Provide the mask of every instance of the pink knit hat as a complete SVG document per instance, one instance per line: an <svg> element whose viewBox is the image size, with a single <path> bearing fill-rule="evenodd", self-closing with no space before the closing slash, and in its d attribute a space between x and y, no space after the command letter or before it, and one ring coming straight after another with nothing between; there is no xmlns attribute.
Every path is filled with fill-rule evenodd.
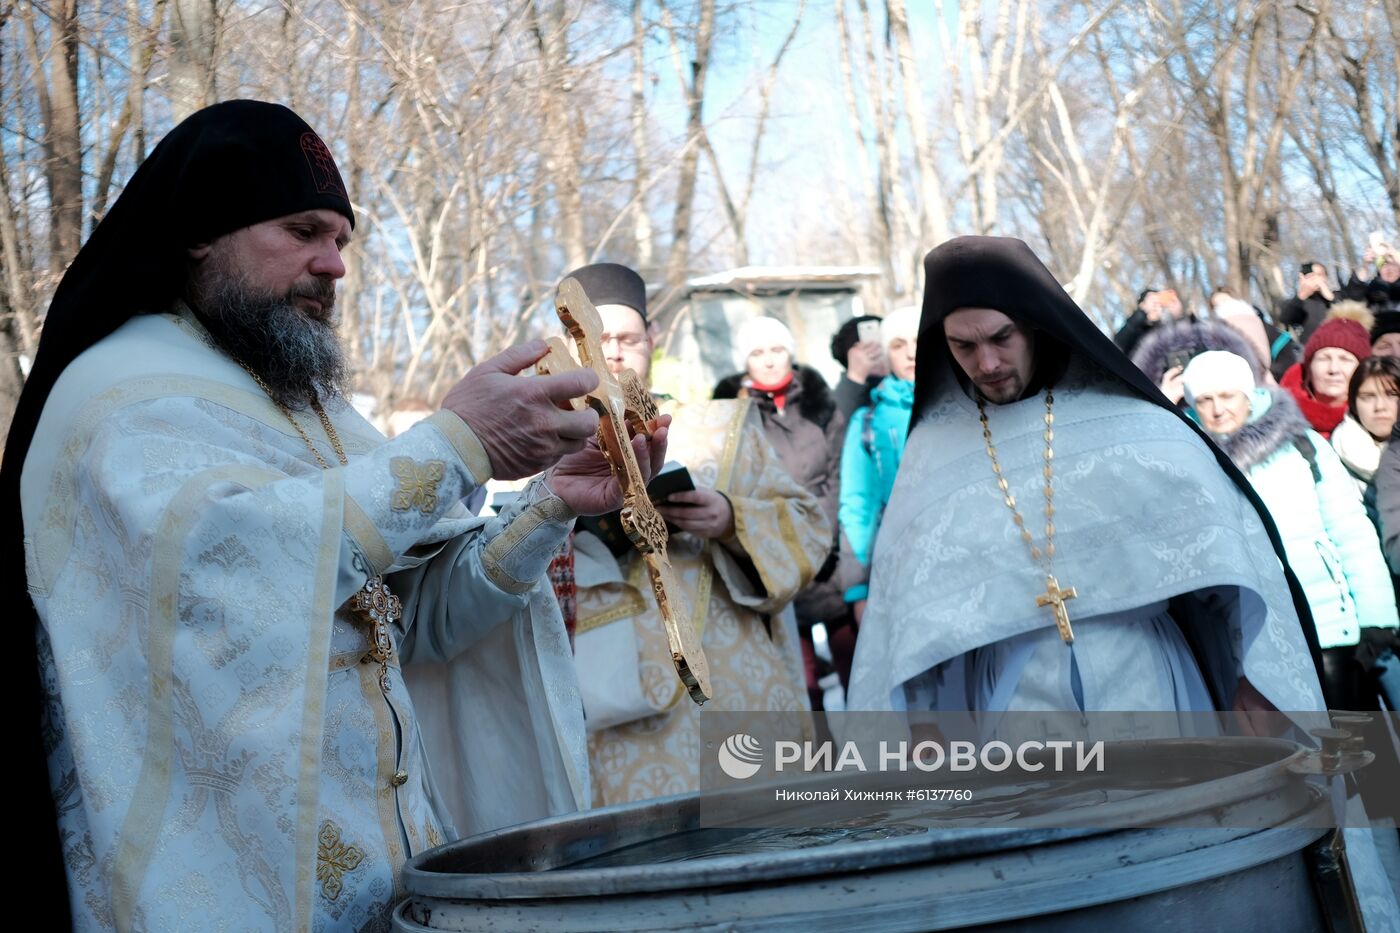
<svg viewBox="0 0 1400 933"><path fill-rule="evenodd" d="M1249 344L1258 359L1263 363L1262 368L1266 384L1275 384L1268 365L1272 358L1270 343L1263 322L1253 308L1248 302L1234 298L1227 298L1216 305L1215 314L1220 320L1240 334Z"/></svg>

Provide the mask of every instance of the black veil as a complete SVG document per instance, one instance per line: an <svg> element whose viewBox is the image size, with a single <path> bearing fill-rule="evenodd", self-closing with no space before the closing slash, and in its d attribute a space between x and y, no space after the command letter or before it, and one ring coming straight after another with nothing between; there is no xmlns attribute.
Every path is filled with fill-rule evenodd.
<svg viewBox="0 0 1400 933"><path fill-rule="evenodd" d="M47 312L38 350L11 422L0 471L0 519L3 523L3 562L13 573L11 591L22 591L12 624L17 627L12 653L22 680L17 718L20 801L33 829L25 838L33 847L24 860L29 867L23 887L49 906L45 923L55 930L71 924L61 845L47 770L48 744L39 727L44 695L36 662L36 614L23 586L25 562L20 494L21 472L47 397L69 363L137 314L167 311L185 287L187 248L268 219L317 208L336 210L355 224L350 202L337 166L323 140L298 116L285 106L252 100L234 100L213 105L190 116L167 134L142 163L64 274Z"/></svg>
<svg viewBox="0 0 1400 933"><path fill-rule="evenodd" d="M911 433L938 392L955 383L946 376L959 374L944 338L943 321L953 310L966 307L992 308L1004 313L1036 331L1037 349L1049 346L1053 365L1066 363L1068 353L1083 358L1128 386L1136 395L1176 416L1207 443L1221 468L1259 514L1285 574L1316 670L1321 671L1320 648L1306 597L1285 556L1282 541L1269 512L1245 476L1197 423L1170 401L1084 313L1030 248L1021 240L1008 237L966 236L953 239L930 251L924 259L925 287L920 324Z"/></svg>

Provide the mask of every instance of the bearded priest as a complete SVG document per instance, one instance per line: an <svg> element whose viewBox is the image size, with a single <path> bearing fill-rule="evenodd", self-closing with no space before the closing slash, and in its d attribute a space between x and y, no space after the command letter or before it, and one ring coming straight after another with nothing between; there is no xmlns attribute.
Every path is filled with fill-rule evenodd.
<svg viewBox="0 0 1400 933"><path fill-rule="evenodd" d="M2 474L6 564L27 569L17 665L34 675L32 716L16 716L34 749L18 770L35 784L23 797L43 825L25 889L49 907L45 928L60 929L66 902L79 929L388 929L404 860L455 835L449 812L470 812L474 830L575 809L589 802L583 723L567 637L544 571L577 514L618 508L622 496L594 442L596 414L560 411L557 404L597 387L596 373L518 376L546 353L544 341L511 348L473 368L446 394L441 411L387 441L346 401L346 366L336 332L336 281L343 276L356 215L329 147L296 113L273 103L228 100L191 115L154 148L68 269L49 308L41 343L9 435ZM460 699L473 719L472 754L497 768L496 779L439 786L431 779L401 661L470 663L483 672ZM511 510L489 522L472 517L462 502L491 477L523 477L543 471ZM664 455L664 424L637 449L645 473ZM61 844L68 894L52 855Z"/></svg>

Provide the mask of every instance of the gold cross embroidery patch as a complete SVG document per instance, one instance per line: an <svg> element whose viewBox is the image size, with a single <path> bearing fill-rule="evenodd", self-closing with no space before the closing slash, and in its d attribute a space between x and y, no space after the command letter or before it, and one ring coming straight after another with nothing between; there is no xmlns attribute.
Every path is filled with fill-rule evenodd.
<svg viewBox="0 0 1400 933"><path fill-rule="evenodd" d="M438 500L438 487L446 474L444 461L431 460L423 464L406 457L393 457L390 462L391 471L398 484L393 494L391 505L395 511L407 511L416 507L426 514L430 514L436 509Z"/></svg>
<svg viewBox="0 0 1400 933"><path fill-rule="evenodd" d="M327 820L321 824L318 838L317 879L326 897L333 902L342 893L343 876L357 868L365 857L364 852L356 846L342 841L341 829L333 821Z"/></svg>

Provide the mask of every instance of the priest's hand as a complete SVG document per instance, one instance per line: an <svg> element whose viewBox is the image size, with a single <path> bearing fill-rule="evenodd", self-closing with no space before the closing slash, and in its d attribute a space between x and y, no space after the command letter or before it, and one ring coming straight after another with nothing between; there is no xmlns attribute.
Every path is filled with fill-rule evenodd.
<svg viewBox="0 0 1400 933"><path fill-rule="evenodd" d="M561 457L582 451L588 440L596 435L599 417L592 410L574 411L560 406L597 388L598 375L590 369L579 369L550 376L522 376L518 374L545 356L549 348L543 340L534 340L505 350L472 368L446 395L441 407L455 413L468 425L484 447L495 479L510 480L531 476L559 462Z"/></svg>
<svg viewBox="0 0 1400 933"><path fill-rule="evenodd" d="M596 439L588 442L581 451L563 457L547 475L548 487L574 511L583 515L603 514L622 507L622 489ZM652 425L652 436L636 435L631 441L633 451L645 483L657 473L665 461L670 415L661 415Z"/></svg>
<svg viewBox="0 0 1400 933"><path fill-rule="evenodd" d="M734 514L729 499L712 488L699 487L693 490L672 493L667 499L657 505L658 510L667 521L681 530L703 539L728 539L735 534Z"/></svg>
<svg viewBox="0 0 1400 933"><path fill-rule="evenodd" d="M1267 736L1271 734L1268 725L1271 718L1268 714L1277 713L1277 708L1266 698L1245 678L1241 677L1238 682L1233 707L1235 721L1241 733L1248 736Z"/></svg>

